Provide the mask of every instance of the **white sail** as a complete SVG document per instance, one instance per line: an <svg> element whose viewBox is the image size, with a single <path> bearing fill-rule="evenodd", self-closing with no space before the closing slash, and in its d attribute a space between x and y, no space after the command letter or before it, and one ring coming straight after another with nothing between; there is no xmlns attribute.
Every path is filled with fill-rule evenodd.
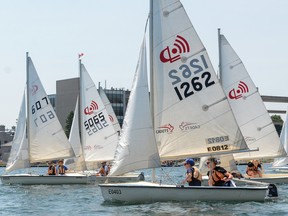
<svg viewBox="0 0 288 216"><path fill-rule="evenodd" d="M220 35L220 58L221 66L220 70L222 86L226 94L235 117L242 133L249 148L251 149L259 148L259 151L248 152L244 153L234 154L235 160L262 158L271 158L278 157L285 154L284 147L280 145L280 141L274 125L265 107L256 87L250 77L241 60L223 35Z"/></svg>
<svg viewBox="0 0 288 216"><path fill-rule="evenodd" d="M81 102L80 109L81 115L82 138L82 142L84 153L84 157L86 162L109 161L113 160L117 145L118 141L118 133L114 129L114 127L109 120L109 116L105 107L97 90L95 85L83 64L81 64L80 77L80 89L81 97L80 95Z"/></svg>
<svg viewBox="0 0 288 216"><path fill-rule="evenodd" d="M154 133L152 125L152 120L150 107L147 74L147 67L146 52L145 37L144 39L141 48L137 67L134 78L127 109L124 120L122 133L120 139L115 158L115 162L112 167L110 175L119 175L139 169L160 167L161 166Z"/></svg>
<svg viewBox="0 0 288 216"><path fill-rule="evenodd" d="M19 114L18 119L16 130L13 141L12 142L12 147L10 153L10 154L6 167L6 172L10 172L14 170L26 168L30 167L28 145L26 134L26 106L25 93L24 93L20 110Z"/></svg>
<svg viewBox="0 0 288 216"><path fill-rule="evenodd" d="M32 163L34 162L45 161L63 158L74 157L75 155L69 142L62 128L58 119L39 78L35 68L32 61L30 57L28 57L27 62L28 66L27 67L27 81L28 87L27 91L28 103L28 128L28 135L30 161Z"/></svg>
<svg viewBox="0 0 288 216"><path fill-rule="evenodd" d="M69 137L69 141L71 145L76 156L76 158L72 158L68 159L65 160L65 166L66 164L69 168L70 169L78 171L82 171L87 170L87 169L84 157L83 152L82 146L80 138L79 119L79 111L78 98L77 100L74 112L73 120Z"/></svg>
<svg viewBox="0 0 288 216"><path fill-rule="evenodd" d="M286 152L288 152L288 111L287 109L286 115L286 119L281 131L280 138L281 145L283 146ZM275 167L284 166L288 164L288 156L282 158L278 158L274 159L273 167Z"/></svg>
<svg viewBox="0 0 288 216"><path fill-rule="evenodd" d="M112 106L104 90L100 87L99 92L101 98L108 113L109 119L112 124L113 124L114 128L115 131L119 134L121 129L118 121L117 116L116 116Z"/></svg>
<svg viewBox="0 0 288 216"><path fill-rule="evenodd" d="M152 91L154 122L157 143L161 159L165 160L170 159L184 158L190 156L201 156L219 153L224 153L236 151L247 148L246 144L235 120L228 102L215 73L205 48L192 25L181 3L177 0L159 0L153 1L153 26L152 31L153 39L152 43L153 51Z"/></svg>

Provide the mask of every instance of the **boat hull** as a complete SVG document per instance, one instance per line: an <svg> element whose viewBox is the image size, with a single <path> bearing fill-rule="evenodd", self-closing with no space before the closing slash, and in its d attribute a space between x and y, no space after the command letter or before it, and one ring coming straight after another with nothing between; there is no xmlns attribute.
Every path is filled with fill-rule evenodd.
<svg viewBox="0 0 288 216"><path fill-rule="evenodd" d="M267 183L276 184L288 184L288 174L282 173L284 174L263 174L263 175L260 179L260 177L254 178L248 177L247 175L243 176L245 177L245 179L253 181L258 181Z"/></svg>
<svg viewBox="0 0 288 216"><path fill-rule="evenodd" d="M2 182L2 184L10 184L33 185L50 185L73 184L98 184L106 182L117 183L128 182L132 182L139 181L143 179L141 175L134 174L122 176L115 176L105 177L92 175L70 174L65 175L61 176L38 175L24 174L20 174L16 175L4 175L0 176L0 178Z"/></svg>
<svg viewBox="0 0 288 216"><path fill-rule="evenodd" d="M138 203L144 202L183 201L251 201L264 201L267 195L268 191L268 187L213 187L205 186L197 187L181 186L181 187L174 185L161 185L153 183L143 182L137 182L139 183L105 184L100 184L100 186L103 198L107 201L118 201Z"/></svg>

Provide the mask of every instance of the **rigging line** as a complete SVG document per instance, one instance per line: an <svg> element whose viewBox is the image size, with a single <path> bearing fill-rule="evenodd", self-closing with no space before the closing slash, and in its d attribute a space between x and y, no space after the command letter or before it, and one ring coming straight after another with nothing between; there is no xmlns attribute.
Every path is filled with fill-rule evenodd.
<svg viewBox="0 0 288 216"><path fill-rule="evenodd" d="M178 183L176 181L171 178L169 173L167 172L161 167L161 174L164 174L164 175L170 182L171 183L176 185ZM162 178L161 180L162 175L161 175L160 179L160 183L163 183L161 182Z"/></svg>

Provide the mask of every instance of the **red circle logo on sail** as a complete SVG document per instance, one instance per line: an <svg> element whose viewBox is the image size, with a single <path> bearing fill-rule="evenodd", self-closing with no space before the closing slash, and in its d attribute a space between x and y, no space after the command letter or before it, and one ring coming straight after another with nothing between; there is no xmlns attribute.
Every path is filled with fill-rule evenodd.
<svg viewBox="0 0 288 216"><path fill-rule="evenodd" d="M110 122L112 122L113 124L114 120L114 119L112 115L108 115Z"/></svg>
<svg viewBox="0 0 288 216"><path fill-rule="evenodd" d="M39 89L37 85L32 85L31 91L32 95L35 95L38 90Z"/></svg>
<svg viewBox="0 0 288 216"><path fill-rule="evenodd" d="M248 85L245 82L241 81L240 81L236 89L234 88L231 90L230 91L228 95L230 99L235 99L235 100L239 99L243 97L243 94L250 92L249 91Z"/></svg>
<svg viewBox="0 0 288 216"><path fill-rule="evenodd" d="M94 113L93 112L99 108L97 103L93 100L90 105L91 106L87 106L84 110L84 114L86 115L90 115Z"/></svg>
<svg viewBox="0 0 288 216"><path fill-rule="evenodd" d="M182 59L181 58L180 54L188 52L190 52L190 48L189 44L185 38L179 35L177 35L174 43L172 47L167 46L164 50L162 50L160 54L160 58L161 62L165 63L168 62L172 63L180 59Z"/></svg>

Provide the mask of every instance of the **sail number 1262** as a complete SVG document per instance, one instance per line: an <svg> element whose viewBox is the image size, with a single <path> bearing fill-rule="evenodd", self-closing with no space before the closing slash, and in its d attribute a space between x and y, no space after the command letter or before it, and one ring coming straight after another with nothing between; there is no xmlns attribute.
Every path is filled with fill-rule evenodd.
<svg viewBox="0 0 288 216"><path fill-rule="evenodd" d="M215 80L214 82L211 77L211 73L207 70L209 68L205 58L204 55L200 55L200 60L197 58L192 59L189 63L189 65L187 64L182 64L179 68L179 70L174 69L169 72L168 75L173 81L172 84L174 86L174 90L179 100L182 100L192 95L197 92L201 91L203 89L215 84ZM185 81L181 80L185 78Z"/></svg>

